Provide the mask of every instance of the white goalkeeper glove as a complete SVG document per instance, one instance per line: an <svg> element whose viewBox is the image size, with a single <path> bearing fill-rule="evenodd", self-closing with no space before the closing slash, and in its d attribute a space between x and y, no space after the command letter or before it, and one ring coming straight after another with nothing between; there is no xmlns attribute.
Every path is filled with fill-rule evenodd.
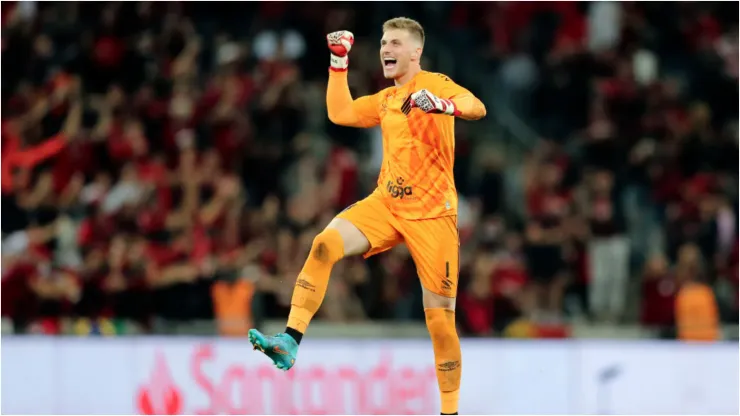
<svg viewBox="0 0 740 416"><path fill-rule="evenodd" d="M410 95L405 101L402 106L402 112L407 116L413 108L418 108L426 113L435 114L457 115L457 111L454 102L450 100L437 97L425 88Z"/></svg>
<svg viewBox="0 0 740 416"><path fill-rule="evenodd" d="M354 42L354 36L351 32L344 30L333 32L327 35L327 43L331 52L330 69L337 71L346 71L348 67L348 54Z"/></svg>

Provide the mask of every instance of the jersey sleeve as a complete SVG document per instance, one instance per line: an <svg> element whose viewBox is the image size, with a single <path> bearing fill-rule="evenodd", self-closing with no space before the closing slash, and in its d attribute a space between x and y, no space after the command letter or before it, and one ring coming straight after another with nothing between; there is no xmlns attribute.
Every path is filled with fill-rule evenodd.
<svg viewBox="0 0 740 416"><path fill-rule="evenodd" d="M457 84L448 77L442 74L433 74L432 81L434 88L432 92L440 98L448 99L452 100L457 111L456 115L461 118L471 120L476 120L482 118L486 115L486 109L484 104L467 89Z"/></svg>
<svg viewBox="0 0 740 416"><path fill-rule="evenodd" d="M328 115L329 119L334 123L339 125L351 127L362 127L366 128L375 126L381 123L378 108L379 104L378 100L379 94L364 96L354 100L353 99L350 92L347 79L347 72L330 71L326 100Z"/></svg>

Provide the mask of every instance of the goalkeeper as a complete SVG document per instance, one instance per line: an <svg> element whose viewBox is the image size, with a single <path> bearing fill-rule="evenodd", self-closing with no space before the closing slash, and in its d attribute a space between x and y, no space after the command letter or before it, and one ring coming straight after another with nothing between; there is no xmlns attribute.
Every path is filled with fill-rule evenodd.
<svg viewBox="0 0 740 416"><path fill-rule="evenodd" d="M371 195L344 210L314 239L309 255L295 285L286 332L275 336L267 336L254 329L249 332L250 342L274 361L276 367L287 370L294 365L299 345L310 322L322 303L333 265L343 257L361 254L366 258L405 242L417 268L422 287L426 321L433 345L438 383L441 394L441 414L457 414L462 365L460 344L455 325L455 302L457 293L459 260L459 239L457 225L457 195L453 175L454 153L454 121L456 117L474 121L486 115L485 107L477 98L444 75L423 71L420 66L425 37L420 23L407 18L395 18L384 23L379 55L385 78L394 80L395 85L370 96L352 99L347 82L348 54L354 42L352 32L340 31L329 34L326 39L331 53L327 100L328 117L333 123L345 126L367 128L380 125L382 130L384 157L376 188Z"/></svg>

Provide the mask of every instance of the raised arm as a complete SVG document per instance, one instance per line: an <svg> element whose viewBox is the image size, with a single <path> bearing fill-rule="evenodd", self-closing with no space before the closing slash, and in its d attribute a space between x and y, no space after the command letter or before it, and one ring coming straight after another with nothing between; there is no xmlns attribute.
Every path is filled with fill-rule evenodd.
<svg viewBox="0 0 740 416"><path fill-rule="evenodd" d="M26 149L19 154L16 163L25 166L32 166L37 164L56 155L66 147L68 142L78 134L80 128L82 117L82 105L80 101L76 101L70 109L61 132L40 144L28 149Z"/></svg>
<svg viewBox="0 0 740 416"><path fill-rule="evenodd" d="M366 128L378 125L380 121L378 110L377 95L368 96L364 96L354 100L351 95L348 84L346 71L339 72L330 70L327 90L326 101L329 118L334 124L351 127L362 127Z"/></svg>

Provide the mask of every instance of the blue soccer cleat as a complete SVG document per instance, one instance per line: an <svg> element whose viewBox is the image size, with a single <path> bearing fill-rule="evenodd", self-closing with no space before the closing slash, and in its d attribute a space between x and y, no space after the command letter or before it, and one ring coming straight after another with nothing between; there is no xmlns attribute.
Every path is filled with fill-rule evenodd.
<svg viewBox="0 0 740 416"><path fill-rule="evenodd" d="M255 350L259 350L272 360L276 367L279 369L287 371L294 365L298 347L297 342L289 335L285 333L281 333L274 336L266 336L256 329L250 329L248 333L248 337Z"/></svg>

